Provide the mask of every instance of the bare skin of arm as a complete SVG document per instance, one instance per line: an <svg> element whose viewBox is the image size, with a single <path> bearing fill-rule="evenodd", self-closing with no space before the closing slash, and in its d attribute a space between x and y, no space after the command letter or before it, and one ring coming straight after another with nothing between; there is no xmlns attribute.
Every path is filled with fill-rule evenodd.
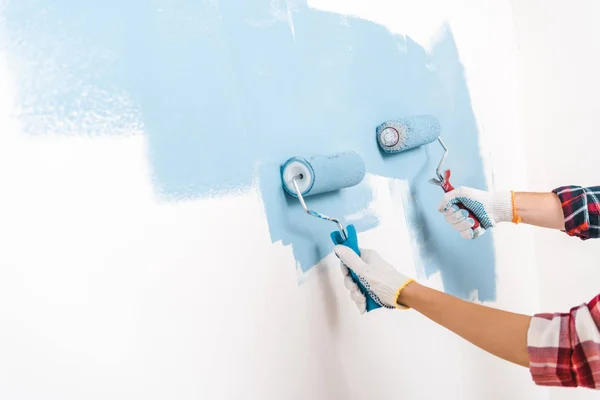
<svg viewBox="0 0 600 400"><path fill-rule="evenodd" d="M512 313L472 303L418 284L414 281L403 290L398 298L398 303L411 307L431 320L443 326L478 347L505 360L525 367L529 367L529 358L527 346L527 334L531 320L530 316Z"/></svg>
<svg viewBox="0 0 600 400"><path fill-rule="evenodd" d="M527 346L527 334L532 316L525 315L508 312L472 303L418 284L414 281L404 289L398 298L398 303L411 307L431 320L441 325L480 348L503 359L525 367L529 367L529 356ZM537 193L517 192L515 196L515 204L522 223L547 228L561 230L565 229L564 216L561 201L555 193Z"/></svg>
<svg viewBox="0 0 600 400"><path fill-rule="evenodd" d="M518 214L521 218L523 223L551 229L564 230L564 217L561 202L557 195L553 193L530 193L520 192L515 194L515 202Z"/></svg>
<svg viewBox="0 0 600 400"><path fill-rule="evenodd" d="M478 347L500 358L525 367L529 367L529 357L527 345L527 335L532 317L525 315L508 312L472 303L413 282L407 285L398 298L397 302L412 308L438 324L443 326ZM531 193L521 192L515 194L515 204L522 223L551 229L564 230L564 216L560 199L553 193Z"/></svg>

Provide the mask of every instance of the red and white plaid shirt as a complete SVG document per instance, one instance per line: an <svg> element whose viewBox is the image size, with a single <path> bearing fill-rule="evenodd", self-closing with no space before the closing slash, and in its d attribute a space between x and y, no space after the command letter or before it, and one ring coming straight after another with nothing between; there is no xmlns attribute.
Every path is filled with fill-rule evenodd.
<svg viewBox="0 0 600 400"><path fill-rule="evenodd" d="M528 344L531 374L536 384L546 386L584 387L600 389L600 293L588 303L572 308L570 313L538 314L533 317L528 334ZM584 240L600 237L600 187L583 188L578 186L568 186L554 190L561 200L565 218L565 229L567 234L578 237Z"/></svg>

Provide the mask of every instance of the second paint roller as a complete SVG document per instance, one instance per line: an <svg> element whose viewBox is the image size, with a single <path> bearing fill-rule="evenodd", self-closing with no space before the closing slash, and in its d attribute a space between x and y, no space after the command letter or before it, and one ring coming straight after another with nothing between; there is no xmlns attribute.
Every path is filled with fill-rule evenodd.
<svg viewBox="0 0 600 400"><path fill-rule="evenodd" d="M418 116L410 117L397 120L387 121L380 125L376 129L376 135L379 146L385 153L397 153L431 143L437 140L444 149L444 153L440 161L436 170L437 178L430 179L430 183L440 186L446 193L455 189L450 182L450 170L447 170L442 173L442 167L448 153L448 150L440 135L440 125L438 120L432 115L420 115ZM468 211L468 217L474 221L473 230L476 236L483 234L483 230L477 217L460 202L458 208Z"/></svg>
<svg viewBox="0 0 600 400"><path fill-rule="evenodd" d="M354 186L360 183L365 175L365 165L361 156L354 152L345 152L329 156L293 157L287 160L281 167L281 177L284 190L290 195L297 198L306 213L317 218L333 222L337 225L338 230L331 233L331 239L336 244L342 244L351 248L360 256L360 251L355 227L351 225L344 227L338 219L328 216L313 210L308 207L304 198L310 196L338 190ZM370 311L384 306L376 296L372 296L354 272L350 271L352 278L366 298L366 310Z"/></svg>

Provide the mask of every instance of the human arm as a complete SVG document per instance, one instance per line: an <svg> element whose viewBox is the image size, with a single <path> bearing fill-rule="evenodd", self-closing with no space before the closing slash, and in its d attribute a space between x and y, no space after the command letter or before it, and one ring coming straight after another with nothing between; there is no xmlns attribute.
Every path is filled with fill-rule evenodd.
<svg viewBox="0 0 600 400"><path fill-rule="evenodd" d="M464 187L459 188L446 194L439 205L439 211L443 213L450 224L466 238L476 238L472 228L474 222L468 218L466 213L456 207L456 203L462 203L476 215L481 222L482 227L486 230L502 222L524 223L541 227L566 231L567 234L585 239L600 237L600 187L565 186L556 189L551 192L543 193L517 192L490 192Z"/></svg>
<svg viewBox="0 0 600 400"><path fill-rule="evenodd" d="M516 364L527 367L529 363L527 340L527 333L531 319L530 316L512 313L469 302L447 294L416 283L411 283L403 290L398 298L397 302L412 308L431 320L455 333L476 346L498 357Z"/></svg>
<svg viewBox="0 0 600 400"><path fill-rule="evenodd" d="M503 359L528 368L535 383L542 386L582 387L600 389L600 294L588 303L575 307L569 313L537 314L533 316L517 314L471 303L412 282L400 294L398 302L412 308L482 349Z"/></svg>
<svg viewBox="0 0 600 400"><path fill-rule="evenodd" d="M551 229L564 230L565 225L563 212L561 202L557 195L553 192L545 193L519 192L515 192L515 204L518 217L520 217L520 222L527 224Z"/></svg>
<svg viewBox="0 0 600 400"><path fill-rule="evenodd" d="M600 389L600 295L591 302L575 308L568 314L540 314L533 316L512 313L472 303L424 286L398 271L371 250L361 249L363 256L359 257L347 247L336 246L335 251L341 261L359 275L382 300L401 309L413 308L425 316L486 351L503 359L522 366L529 366L534 382L539 385L552 386L579 386ZM346 286L351 292L351 297L359 307L364 300L354 283L346 278Z"/></svg>
<svg viewBox="0 0 600 400"><path fill-rule="evenodd" d="M362 258L358 256L350 249L344 246L336 246L335 252L344 264L362 278L371 289L386 303L402 309L412 308L479 347L501 358L523 366L528 366L527 341L527 331L531 317L499 310L469 302L439 291L421 285L410 278L400 273L372 250L361 249ZM360 292L353 289L352 282L346 279L346 286L351 292L352 299L360 305Z"/></svg>

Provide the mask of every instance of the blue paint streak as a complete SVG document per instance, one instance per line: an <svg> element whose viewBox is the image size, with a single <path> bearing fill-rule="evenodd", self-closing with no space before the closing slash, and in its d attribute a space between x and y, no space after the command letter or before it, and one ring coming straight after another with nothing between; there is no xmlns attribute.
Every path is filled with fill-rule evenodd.
<svg viewBox="0 0 600 400"><path fill-rule="evenodd" d="M485 188L476 125L462 67L451 32L447 28L430 55L410 38L398 37L374 23L350 18L343 25L338 14L315 11L300 3L293 12L295 39L287 22L273 18L273 10L287 16L287 6L273 6L269 0L248 0L243 2L130 0L126 1L21 0L9 3L6 9L11 55L33 61L28 70L18 63L14 74L23 78L21 104L55 113L68 121L71 111L94 110L108 106L81 101L81 91L90 84L103 90L127 93L139 108L149 143L149 154L157 190L170 198L179 199L250 186L257 167L272 240L292 245L294 253L303 270L309 269L333 250L328 236L334 225L303 215L296 200L284 195L279 178L279 166L287 157L355 150L365 159L368 172L388 177L410 179L413 196L410 221L422 246L421 253L428 274L441 271L446 291L464 297L477 288L481 300L495 300L494 253L490 235L472 242L461 239L435 210L442 191L428 184L442 151L434 144L397 155L383 155L375 140L375 127L384 121L417 114L433 114L440 120L443 136L451 151L447 165L453 169L454 184ZM320 212L342 217L362 211L372 199L371 191L365 184L309 199L310 205ZM354 224L360 232L377 226L377 217L369 215ZM22 118L25 123L36 126L36 112ZM61 79L48 80L48 69L57 73Z"/></svg>

